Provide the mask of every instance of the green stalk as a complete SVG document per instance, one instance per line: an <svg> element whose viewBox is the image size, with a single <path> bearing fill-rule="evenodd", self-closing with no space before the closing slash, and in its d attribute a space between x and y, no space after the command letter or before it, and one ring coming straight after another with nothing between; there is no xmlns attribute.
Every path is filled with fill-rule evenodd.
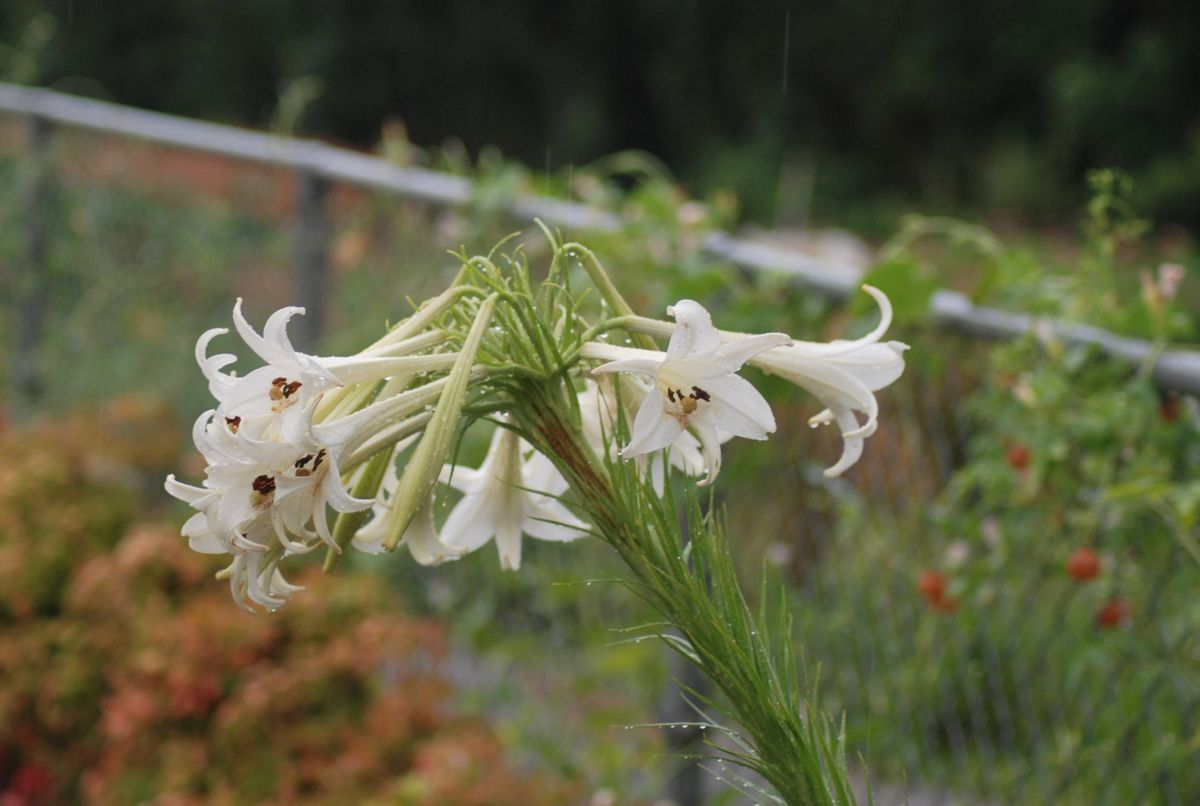
<svg viewBox="0 0 1200 806"><path fill-rule="evenodd" d="M581 429L565 417L567 388L553 383L525 384L513 410L516 418L538 449L553 459L592 518L600 535L617 551L633 575L631 588L659 610L679 633L659 635L707 675L725 697L722 704L702 698L708 706L725 709L747 735L750 750L742 752L717 749L713 753L753 770L767 780L787 804L852 804L857 802L848 782L843 737L802 693L790 640L790 622L785 616L781 635L772 638L764 614L755 615L747 605L736 578L728 540L712 515L703 513L694 490L686 496L687 538L683 533L672 494L658 495L631 463L600 462L583 438Z"/></svg>
<svg viewBox="0 0 1200 806"><path fill-rule="evenodd" d="M595 254L589 249L581 244L574 242L561 245L560 251L569 258L576 258L605 301L618 317L636 317L635 313L613 282ZM651 350L658 350L658 346L650 336L642 333L631 333L632 338L638 347Z"/></svg>

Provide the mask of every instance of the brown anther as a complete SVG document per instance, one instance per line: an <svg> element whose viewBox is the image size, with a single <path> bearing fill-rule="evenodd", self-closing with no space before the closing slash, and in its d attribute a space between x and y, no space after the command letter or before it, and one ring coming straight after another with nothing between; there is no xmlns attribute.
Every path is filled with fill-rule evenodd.
<svg viewBox="0 0 1200 806"><path fill-rule="evenodd" d="M264 474L255 478L252 483L252 488L254 492L264 496L271 494L275 491L276 486L274 477Z"/></svg>
<svg viewBox="0 0 1200 806"><path fill-rule="evenodd" d="M314 456L312 454L308 454L295 461L294 466L297 468L303 468L309 461L313 460Z"/></svg>
<svg viewBox="0 0 1200 806"><path fill-rule="evenodd" d="M702 400L707 402L711 401L710 394L696 386L692 386L693 393L691 397L697 400Z"/></svg>
<svg viewBox="0 0 1200 806"><path fill-rule="evenodd" d="M225 420L227 426L232 433L237 433L240 426L241 420L241 416L235 416L233 417L226 417Z"/></svg>
<svg viewBox="0 0 1200 806"><path fill-rule="evenodd" d="M272 380L272 386L281 386L288 382L287 381L286 377L280 376Z"/></svg>
<svg viewBox="0 0 1200 806"><path fill-rule="evenodd" d="M282 386L282 394L285 398L289 397L297 391L302 385L301 381L293 381Z"/></svg>
<svg viewBox="0 0 1200 806"><path fill-rule="evenodd" d="M313 465L312 469L315 471L323 462L326 455L326 449L321 449L316 456Z"/></svg>
<svg viewBox="0 0 1200 806"><path fill-rule="evenodd" d="M295 477L308 477L311 475L312 471L306 468L300 468L295 471Z"/></svg>
<svg viewBox="0 0 1200 806"><path fill-rule="evenodd" d="M668 388L667 393L668 400L672 403L676 402L674 390Z"/></svg>

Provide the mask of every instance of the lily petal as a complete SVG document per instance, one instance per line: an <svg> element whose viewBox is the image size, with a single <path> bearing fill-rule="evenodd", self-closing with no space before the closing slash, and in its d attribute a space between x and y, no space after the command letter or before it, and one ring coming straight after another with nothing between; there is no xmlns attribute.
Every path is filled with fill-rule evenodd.
<svg viewBox="0 0 1200 806"><path fill-rule="evenodd" d="M676 419L666 416L660 396L656 394L649 394L643 401L636 414L629 444L622 448L621 453L622 458L631 458L667 447L684 431L684 426Z"/></svg>
<svg viewBox="0 0 1200 806"><path fill-rule="evenodd" d="M703 452L708 465L706 478L696 484L699 486L709 486L717 477L722 466L721 440L715 427L705 423L701 423L695 429L701 443Z"/></svg>
<svg viewBox="0 0 1200 806"><path fill-rule="evenodd" d="M834 465L823 471L825 476L830 478L839 476L855 464L861 457L864 447L863 437L852 435L860 428L852 411L842 408L833 410L832 412L843 434L843 450L840 458Z"/></svg>
<svg viewBox="0 0 1200 806"><path fill-rule="evenodd" d="M440 540L449 547L466 552L474 551L486 543L493 535L492 526L491 503L485 495L468 496L461 500L450 513L440 532Z"/></svg>
<svg viewBox="0 0 1200 806"><path fill-rule="evenodd" d="M684 299L667 308L667 314L675 319L676 324L671 336L667 352L668 359L680 358L696 355L708 356L713 354L720 346L720 337L707 310L701 304L689 299Z"/></svg>
<svg viewBox="0 0 1200 806"><path fill-rule="evenodd" d="M776 425L775 419L768 403L752 384L737 375L726 375L706 381L707 389L712 399L708 409L708 418L715 425L732 435L758 440L762 440L775 431Z"/></svg>
<svg viewBox="0 0 1200 806"><path fill-rule="evenodd" d="M598 374L618 372L628 372L643 375L654 379L662 362L644 358L630 358L611 361L592 370L592 374Z"/></svg>
<svg viewBox="0 0 1200 806"><path fill-rule="evenodd" d="M545 496L530 496L531 500L527 502L525 518L522 523L522 529L526 534L541 540L560 542L569 542L588 535L587 525L573 514L560 502Z"/></svg>

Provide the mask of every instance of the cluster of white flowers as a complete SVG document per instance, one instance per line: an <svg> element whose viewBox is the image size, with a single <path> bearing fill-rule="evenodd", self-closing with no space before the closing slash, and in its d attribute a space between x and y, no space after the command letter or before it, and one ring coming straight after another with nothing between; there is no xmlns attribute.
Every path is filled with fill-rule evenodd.
<svg viewBox="0 0 1200 806"><path fill-rule="evenodd" d="M237 333L265 364L242 377L224 370L237 360L230 354L208 355L208 346L224 329L209 330L199 338L195 355L217 405L197 418L192 436L207 465L200 487L166 478L166 490L198 511L182 528L196 552L232 555L227 573L235 601L275 610L297 589L279 573L280 559L322 546L340 552L326 513L372 512L350 544L373 554L404 544L418 563L429 565L455 559L495 539L502 568L520 567L522 536L565 542L588 534L589 527L560 501L569 486L552 462L521 439L507 415L501 414L486 459L478 469L433 464L427 483L404 488L396 460L430 423L432 407L466 370L479 383L473 354L446 351L447 335L431 325L444 307L430 310L418 327L399 328L358 356L322 358L296 351L286 335L287 321L302 309L286 307L270 316L261 336L243 318L240 299L232 311ZM635 317L625 325L630 331L670 338L666 352L588 341L579 352L599 377L583 376L579 397L583 434L597 453L614 458L618 408L633 417L630 438L619 456L637 461L661 491L666 464L709 485L720 473L722 444L735 436L763 440L776 429L773 413L759 391L737 374L747 362L792 381L814 393L826 406L810 423L837 422L844 438L843 456L826 473L839 475L856 462L878 419L875 392L897 379L903 370L905 344L880 341L891 320L891 306L881 291L865 286L881 307L880 325L862 339L823 344L799 342L782 333L747 335L716 330L708 312L697 302L684 299L666 310L675 323ZM387 458L379 484L353 496L347 485L366 458L382 450ZM462 495L437 529L432 491L437 483ZM618 385L609 373L631 373ZM356 397L351 388L371 392Z"/></svg>
<svg viewBox="0 0 1200 806"><path fill-rule="evenodd" d="M203 484L197 488L168 476L165 489L197 510L182 529L194 551L233 556L228 572L235 601L244 606L246 599L271 610L279 607L296 588L285 580L277 567L283 555L305 553L324 543L337 551L327 517L327 506L340 513L368 510L375 501L352 497L344 485L340 466L358 447L386 424L431 404L441 387L437 382L378 401L359 412L329 423L314 423L314 414L326 390L352 383L446 368L455 358L454 354L394 355L429 346L430 338L390 345L387 349L354 357L316 357L296 351L285 333L288 319L304 310L290 306L273 313L260 336L243 317L240 298L232 311L238 335L265 364L242 377L222 371L237 360L232 354L207 355L208 344L227 329L207 330L197 342L196 358L218 405L198 417L193 428L193 440L207 463Z"/></svg>

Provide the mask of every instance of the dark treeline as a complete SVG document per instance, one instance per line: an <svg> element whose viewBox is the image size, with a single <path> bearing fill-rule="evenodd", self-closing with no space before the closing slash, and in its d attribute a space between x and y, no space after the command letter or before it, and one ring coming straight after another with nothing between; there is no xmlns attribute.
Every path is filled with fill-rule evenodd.
<svg viewBox="0 0 1200 806"><path fill-rule="evenodd" d="M269 124L282 88L304 76L316 77L324 88L302 117L304 133L366 145L376 142L384 121L402 119L415 143L429 146L456 136L472 150L489 143L537 168L581 164L615 151L637 147L663 158L694 192L725 184L739 190L752 217L787 216L806 187L813 187L819 214L881 194L928 205L1018 208L1031 216L1053 214L1078 203L1084 171L1093 166L1120 166L1133 174L1144 211L1162 219L1200 223L1200 3L1184 0L869 0L834 2L699 2L695 0L577 0L573 2L300 1L125 0L114 2L9 0L0 11L3 42L18 43L37 14L54 16L53 33L37 52L34 82L179 114L264 126ZM10 63L21 46L4 50Z"/></svg>

